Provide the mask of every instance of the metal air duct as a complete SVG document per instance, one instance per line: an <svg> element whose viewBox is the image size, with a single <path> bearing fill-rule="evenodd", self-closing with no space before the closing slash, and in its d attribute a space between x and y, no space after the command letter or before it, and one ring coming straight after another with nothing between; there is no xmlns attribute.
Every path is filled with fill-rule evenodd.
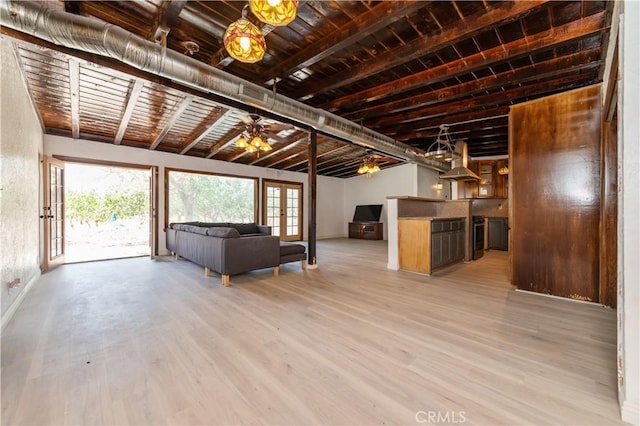
<svg viewBox="0 0 640 426"><path fill-rule="evenodd" d="M384 135L328 112L307 105L281 95L189 57L142 38L119 27L93 18L85 17L50 8L36 1L1 1L0 6L0 23L10 28L68 48L76 49L115 59L147 72L173 80L182 84L213 93L244 104L290 118L324 133L410 161L415 162L439 171L446 171L447 167L442 163L424 158L418 150Z"/></svg>

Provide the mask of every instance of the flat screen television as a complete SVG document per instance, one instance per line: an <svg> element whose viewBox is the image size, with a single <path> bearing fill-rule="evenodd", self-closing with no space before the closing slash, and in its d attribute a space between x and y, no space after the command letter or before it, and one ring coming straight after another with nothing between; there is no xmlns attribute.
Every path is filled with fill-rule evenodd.
<svg viewBox="0 0 640 426"><path fill-rule="evenodd" d="M376 205L357 205L354 214L352 222L379 222L382 209L383 205L378 204Z"/></svg>

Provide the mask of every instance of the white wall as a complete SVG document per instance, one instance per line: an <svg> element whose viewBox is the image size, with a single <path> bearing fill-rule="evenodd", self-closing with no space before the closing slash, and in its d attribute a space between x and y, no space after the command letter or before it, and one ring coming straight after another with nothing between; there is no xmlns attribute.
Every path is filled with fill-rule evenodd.
<svg viewBox="0 0 640 426"><path fill-rule="evenodd" d="M417 165L417 197L440 199L447 200L451 199L450 196L451 180L439 179L439 172L436 171L423 166ZM437 184L441 184L443 189L438 189Z"/></svg>
<svg viewBox="0 0 640 426"><path fill-rule="evenodd" d="M344 219L345 233L347 232L348 222L352 221L356 205L367 204L382 204L383 208L380 222L384 222L384 239L388 239L388 213L387 196L416 196L430 198L439 198L444 199L449 196L448 186L445 180L443 190L436 190L436 184L439 180L438 172L415 164L405 164L399 166L388 168L368 176L362 175L351 178L345 180Z"/></svg>
<svg viewBox="0 0 640 426"><path fill-rule="evenodd" d="M237 175L303 183L304 203L303 220L304 238L307 239L308 223L308 178L306 174L258 167L157 151L83 140L75 140L70 138L50 135L44 135L44 147L46 155L56 155L88 159L154 166L159 166L159 215L158 219L159 229L159 250L161 254L166 254L165 234L162 230L164 226L164 171L166 167ZM318 176L317 187L317 239L341 237L346 235L343 222L344 179Z"/></svg>
<svg viewBox="0 0 640 426"><path fill-rule="evenodd" d="M640 57L637 50L640 37L640 2L628 1L623 4L624 10L620 27L620 59L622 74L622 80L619 87L619 130L620 179L619 212L619 252L618 337L618 355L622 362L620 368L623 379L619 397L621 405L622 419L632 424L640 424L640 241L640 125L638 118L640 107Z"/></svg>
<svg viewBox="0 0 640 426"><path fill-rule="evenodd" d="M348 223L352 221L356 205L369 204L382 204L383 208L380 221L383 223L384 239L387 240L387 196L400 195L406 195L415 196L417 192L416 171L416 164L405 164L385 169L371 175L362 175L350 178L345 180L343 229L346 234L348 231Z"/></svg>
<svg viewBox="0 0 640 426"><path fill-rule="evenodd" d="M40 159L43 143L42 131L36 114L30 101L26 87L19 70L10 41L1 37L0 46L1 63L0 123L0 292L2 319L2 327L6 324L29 287L40 274L40 222L39 215L41 211ZM9 291L6 283L19 279L21 284Z"/></svg>

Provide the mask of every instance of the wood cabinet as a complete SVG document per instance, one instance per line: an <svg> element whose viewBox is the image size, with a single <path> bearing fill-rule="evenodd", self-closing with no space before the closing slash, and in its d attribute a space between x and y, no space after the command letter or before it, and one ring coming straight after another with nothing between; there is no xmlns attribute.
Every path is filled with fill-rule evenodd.
<svg viewBox="0 0 640 426"><path fill-rule="evenodd" d="M463 194L465 198L507 198L508 194L508 174L500 174L499 171L503 168L508 166L508 159L502 159L500 160L481 160L469 161L467 167L482 179L479 181L466 181L464 187L464 192Z"/></svg>
<svg viewBox="0 0 640 426"><path fill-rule="evenodd" d="M465 256L465 246L466 236L465 219L399 219L398 224L399 264L400 269L429 274L434 270L451 264L463 260Z"/></svg>
<svg viewBox="0 0 640 426"><path fill-rule="evenodd" d="M489 222L488 233L488 249L492 249L508 251L508 218L504 217L490 217L488 221Z"/></svg>
<svg viewBox="0 0 640 426"><path fill-rule="evenodd" d="M431 269L433 270L464 259L465 251L465 243L464 220L460 219L456 220L444 220L432 221L431 252Z"/></svg>
<svg viewBox="0 0 640 426"><path fill-rule="evenodd" d="M360 239L379 240L383 240L383 223L379 222L349 222L349 238Z"/></svg>

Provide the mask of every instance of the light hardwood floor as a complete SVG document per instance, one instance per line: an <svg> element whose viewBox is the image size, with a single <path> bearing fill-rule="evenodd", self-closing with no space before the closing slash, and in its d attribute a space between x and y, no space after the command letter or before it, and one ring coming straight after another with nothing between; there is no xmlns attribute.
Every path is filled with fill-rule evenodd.
<svg viewBox="0 0 640 426"><path fill-rule="evenodd" d="M615 311L603 307L515 292L508 283L506 252L490 252L477 262L458 265L429 277L386 269L386 242L341 239L318 242L319 269L302 271L298 262L284 265L278 278L268 269L232 277L229 289L222 286L218 275L205 278L200 267L185 260L138 258L63 266L42 276L2 334L2 424L414 424L421 423L510 424L620 424L616 398L615 349L616 324Z"/></svg>

